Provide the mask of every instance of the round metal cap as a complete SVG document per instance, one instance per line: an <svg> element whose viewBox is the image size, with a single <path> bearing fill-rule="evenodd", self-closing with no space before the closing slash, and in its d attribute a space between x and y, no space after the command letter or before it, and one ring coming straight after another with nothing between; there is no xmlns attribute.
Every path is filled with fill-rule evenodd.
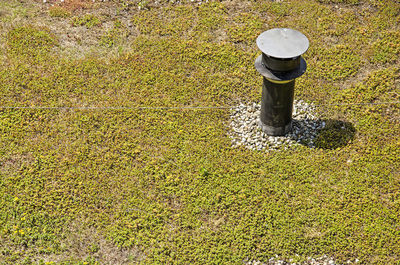
<svg viewBox="0 0 400 265"><path fill-rule="evenodd" d="M276 28L264 32L260 34L256 41L258 48L265 54L269 56L277 58L286 59L297 57L306 52L309 46L309 41L306 36L299 31L287 28Z"/></svg>

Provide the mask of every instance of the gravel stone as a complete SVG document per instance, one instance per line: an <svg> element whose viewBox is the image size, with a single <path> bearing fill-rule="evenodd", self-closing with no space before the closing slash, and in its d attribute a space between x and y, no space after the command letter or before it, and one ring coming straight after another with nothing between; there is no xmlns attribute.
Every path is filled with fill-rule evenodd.
<svg viewBox="0 0 400 265"><path fill-rule="evenodd" d="M334 259L326 255L322 255L322 256L314 258L312 257L308 257L306 261L302 262L293 262L293 259L288 260L290 261L281 260L278 255L275 255L275 256L271 258L264 262L263 262L256 260L252 260L246 261L242 264L249 265L345 265L343 264L336 263ZM345 264L353 263L352 262L352 260L348 260ZM353 264L359 262L359 260L355 259Z"/></svg>
<svg viewBox="0 0 400 265"><path fill-rule="evenodd" d="M241 103L231 109L230 122L231 131L229 133L232 140L232 146L237 147L241 145L252 150L271 150L286 149L300 144L305 145L311 148L314 148L314 141L318 133L318 131L325 127L325 122L319 119L318 119L315 106L300 100L294 101L292 117L293 118L292 127L292 131L284 136L268 136L261 130L259 118L261 108L260 104L254 103Z"/></svg>

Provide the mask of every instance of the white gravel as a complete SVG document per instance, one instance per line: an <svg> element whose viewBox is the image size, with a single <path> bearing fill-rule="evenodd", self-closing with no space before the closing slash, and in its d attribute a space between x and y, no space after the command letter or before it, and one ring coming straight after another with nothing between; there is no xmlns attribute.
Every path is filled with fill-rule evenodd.
<svg viewBox="0 0 400 265"><path fill-rule="evenodd" d="M308 257L306 261L304 262L297 263L292 260L287 261L281 260L279 259L277 255L276 256L269 259L268 261L264 262L256 261L254 260L246 262L245 265L341 265L354 264L358 264L360 260L356 259L352 260L348 260L344 263L338 263L332 258L326 255L322 255L321 257L316 258Z"/></svg>
<svg viewBox="0 0 400 265"><path fill-rule="evenodd" d="M269 136L264 133L259 126L260 104L254 103L246 104L242 103L232 109L230 117L231 119L229 125L231 129L230 135L232 139L232 147L244 146L253 150L269 150L286 149L296 145L302 144L314 148L314 141L319 130L325 127L325 122L319 119L316 114L316 108L311 104L309 104L301 100L294 101L293 114L292 113L293 121L292 131L284 136Z"/></svg>

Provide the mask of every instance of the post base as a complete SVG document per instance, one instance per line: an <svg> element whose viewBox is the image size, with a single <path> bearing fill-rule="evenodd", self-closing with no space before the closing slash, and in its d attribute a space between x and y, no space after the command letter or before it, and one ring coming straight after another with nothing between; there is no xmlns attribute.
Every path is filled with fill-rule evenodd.
<svg viewBox="0 0 400 265"><path fill-rule="evenodd" d="M292 121L288 122L290 123L282 127L276 127L265 125L260 119L259 121L259 125L264 133L271 136L281 136L285 135L292 130Z"/></svg>

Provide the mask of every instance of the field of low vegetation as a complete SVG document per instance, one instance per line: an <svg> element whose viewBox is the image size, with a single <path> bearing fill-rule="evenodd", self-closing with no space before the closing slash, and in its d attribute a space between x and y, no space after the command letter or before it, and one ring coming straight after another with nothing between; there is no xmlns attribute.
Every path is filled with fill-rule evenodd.
<svg viewBox="0 0 400 265"><path fill-rule="evenodd" d="M395 0L223 0L219 1L89 0L1 0L0 5L0 264L200 264L245 264L251 261L267 262L272 258L306 264L308 258L329 257L338 264L400 264L400 2ZM232 147L229 131L230 108L242 103L260 103L262 78L254 67L254 61L260 53L254 41L261 32L277 27L293 28L305 34L310 41L310 49L303 55L308 65L307 72L296 81L295 99L314 104L320 118L326 120L327 126L319 132L317 146L312 148L299 144L286 149L253 151L243 147ZM353 129L351 138L336 125L346 123Z"/></svg>

